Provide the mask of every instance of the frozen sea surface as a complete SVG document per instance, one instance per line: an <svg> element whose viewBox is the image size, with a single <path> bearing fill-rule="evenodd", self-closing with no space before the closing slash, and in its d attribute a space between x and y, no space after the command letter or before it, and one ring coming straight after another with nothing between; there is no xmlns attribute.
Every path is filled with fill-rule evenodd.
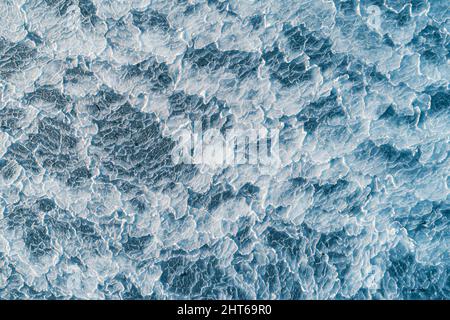
<svg viewBox="0 0 450 320"><path fill-rule="evenodd" d="M450 4L445 0L59 0L0 0L0 299L173 299L177 298L274 299L450 299L449 157L450 123ZM180 146L179 131L200 120L204 130L213 129L221 134L232 128L264 128L279 133L276 167L250 163L211 166L208 161L191 163L174 161Z"/></svg>

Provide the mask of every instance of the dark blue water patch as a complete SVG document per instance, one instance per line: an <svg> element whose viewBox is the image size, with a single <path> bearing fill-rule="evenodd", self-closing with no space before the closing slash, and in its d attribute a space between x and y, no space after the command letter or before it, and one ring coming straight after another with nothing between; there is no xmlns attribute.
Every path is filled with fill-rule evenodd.
<svg viewBox="0 0 450 320"><path fill-rule="evenodd" d="M196 12L201 9L202 5L202 4L199 3L195 4L188 4L187 1L179 1L184 5L186 5L185 9L183 12L184 15L188 16L195 13Z"/></svg>
<svg viewBox="0 0 450 320"><path fill-rule="evenodd" d="M388 144L383 144L379 146L375 145L370 139L360 144L353 153L357 161L370 162L374 162L385 167L388 173L395 173L403 169L410 169L414 168L419 169L421 166L419 162L420 153L409 150L399 150Z"/></svg>
<svg viewBox="0 0 450 320"><path fill-rule="evenodd" d="M120 298L124 300L140 300L145 299L141 291L131 279L122 273L117 275L112 279L105 280L105 284L100 286L99 289L104 292L107 298L115 299Z"/></svg>
<svg viewBox="0 0 450 320"><path fill-rule="evenodd" d="M355 0L333 0L336 8L337 12L342 14L345 16L355 16L358 4Z"/></svg>
<svg viewBox="0 0 450 320"><path fill-rule="evenodd" d="M11 206L4 212L4 216L6 223L8 229L23 237L24 243L32 258L38 260L45 256L51 255L54 251L52 240L51 231L47 223L39 218L39 212L49 212L55 208L54 201L47 198L34 201L22 200L17 205Z"/></svg>
<svg viewBox="0 0 450 320"><path fill-rule="evenodd" d="M428 1L426 0L411 0L411 8L412 14L417 15L418 15L426 10L427 8Z"/></svg>
<svg viewBox="0 0 450 320"><path fill-rule="evenodd" d="M69 7L75 4L75 1L73 0L44 0L47 6L51 7L52 8L56 8L58 12L59 15L62 16L66 14Z"/></svg>
<svg viewBox="0 0 450 320"><path fill-rule="evenodd" d="M429 24L422 30L418 34L414 36L409 45L413 47L415 51L421 55L421 59L433 63L437 65L444 63L448 57L450 50L450 39L446 33L434 24Z"/></svg>
<svg viewBox="0 0 450 320"><path fill-rule="evenodd" d="M236 17L238 16L237 13L232 10L231 7L229 0L208 0L207 2L208 6L215 9L219 12L221 13L225 13L227 16Z"/></svg>
<svg viewBox="0 0 450 320"><path fill-rule="evenodd" d="M80 159L76 147L79 140L74 134L70 125L59 119L46 117L39 121L38 132L29 135L26 141L19 143L14 143L9 147L5 156L6 159L14 159L26 170L28 170L35 174L40 172L43 168L51 175L63 181L68 185L73 187L80 186L92 176Z"/></svg>
<svg viewBox="0 0 450 320"><path fill-rule="evenodd" d="M79 259L83 261L81 257L85 254L102 256L108 253L108 245L101 235L101 232L97 224L84 218L73 217L72 214L59 208L57 208L50 212L47 212L44 217L42 226L44 226L48 232L48 236L54 241L58 242L63 246L70 248L67 254L71 254L71 259Z"/></svg>
<svg viewBox="0 0 450 320"><path fill-rule="evenodd" d="M416 49L422 51L432 49L436 49L436 50L441 48L446 49L449 42L448 37L439 27L433 24L429 24L422 30L412 39L411 43L416 46Z"/></svg>
<svg viewBox="0 0 450 320"><path fill-rule="evenodd" d="M11 42L0 36L0 75L3 77L8 77L15 73L23 70L28 64L32 63L34 58L36 57L37 51L36 49L29 46L23 42L16 42L18 43Z"/></svg>
<svg viewBox="0 0 450 320"><path fill-rule="evenodd" d="M146 203L144 199L140 197L134 197L130 202L134 210L138 213L142 213L146 211L147 207Z"/></svg>
<svg viewBox="0 0 450 320"><path fill-rule="evenodd" d="M399 292L399 297L403 299L448 299L450 296L450 284L448 280L449 268L443 265L435 266L429 266L423 265L416 261L413 253L399 254L396 247L391 252L389 266L385 274L385 278L382 282L383 286L381 291L390 292L389 287L390 285L389 280L394 281L396 287Z"/></svg>
<svg viewBox="0 0 450 320"><path fill-rule="evenodd" d="M102 256L109 253L108 244L103 238L100 230L98 224L95 223L87 219L70 217L60 218L56 215L53 219L52 227L56 226L60 228L54 231L52 229L52 236L63 239L65 247L66 246L78 248L77 252L77 256L87 253L91 255Z"/></svg>
<svg viewBox="0 0 450 320"><path fill-rule="evenodd" d="M85 17L88 17L96 15L97 8L96 7L91 0L79 0L78 5L79 6L81 15Z"/></svg>
<svg viewBox="0 0 450 320"><path fill-rule="evenodd" d="M234 196L233 192L231 190L227 190L220 192L216 192L216 189L211 195L210 201L208 207L207 207L209 211L213 211L215 209L222 203L228 200L233 198Z"/></svg>
<svg viewBox="0 0 450 320"><path fill-rule="evenodd" d="M3 162L0 158L0 174L2 178L6 181L10 180L17 174L20 169L19 165L18 165L13 161L9 161L3 160Z"/></svg>
<svg viewBox="0 0 450 320"><path fill-rule="evenodd" d="M383 44L388 46L392 48L395 48L395 44L392 39L388 34L385 34L383 37Z"/></svg>
<svg viewBox="0 0 450 320"><path fill-rule="evenodd" d="M392 105L391 104L379 118L379 120L383 120L387 121L392 124L400 127L401 126L407 126L412 128L416 126L419 122L420 121L421 113L416 111L411 115L404 115L396 113Z"/></svg>
<svg viewBox="0 0 450 320"><path fill-rule="evenodd" d="M252 245L254 244L255 240L255 236L252 232L252 226L249 220L244 220L244 222L242 222L241 221L239 230L236 234L236 236L232 237L239 249L239 251L245 250L245 251L249 250Z"/></svg>
<svg viewBox="0 0 450 320"><path fill-rule="evenodd" d="M248 289L245 296L235 298L237 299L265 299L269 298L270 292L265 289L266 285L263 280L261 274L263 274L265 270L259 270L257 263L252 255L243 255L236 253L233 260L232 266L235 272L241 277L239 281L245 283L246 287L252 289L248 290ZM288 286L292 285L286 283L287 287Z"/></svg>
<svg viewBox="0 0 450 320"><path fill-rule="evenodd" d="M267 244L274 248L280 261L293 265L299 265L295 279L302 281L314 282L320 287L326 285L338 286L335 282L338 278L340 283L344 283L348 275L348 271L352 263L351 257L359 245L359 240L348 236L343 230L330 233L320 234L303 225L296 232L300 232L294 236L289 234L285 231L281 231L270 227L267 229L266 238ZM302 290L296 290L298 297L302 297ZM337 279L335 279L334 271L337 271ZM284 294L289 295L291 291L289 290ZM303 261L306 256L306 265ZM288 270L293 270L291 266Z"/></svg>
<svg viewBox="0 0 450 320"><path fill-rule="evenodd" d="M83 239L89 241L97 241L101 239L101 237L96 227L96 224L86 219L80 218L79 218L74 222L73 226L77 231L77 235L81 237Z"/></svg>
<svg viewBox="0 0 450 320"><path fill-rule="evenodd" d="M100 150L101 154L107 154L109 158L101 163L102 174L106 176L113 175L118 178L110 181L116 184L118 180L135 181L138 185L143 184L155 188L162 184L178 181L187 181L195 174L196 170L192 165L182 164L173 164L171 152L175 145L174 141L161 135L159 123L153 114L144 113L137 110L127 103L120 107L109 114L105 114L102 118L94 121L98 128L98 132L92 139L91 146L95 148L91 151L96 153Z"/></svg>
<svg viewBox="0 0 450 320"><path fill-rule="evenodd" d="M411 6L407 5L399 12L398 13L389 9L386 9L383 13L383 19L390 25L396 26L396 27L400 28L408 26L411 22L412 18L410 14L410 10Z"/></svg>
<svg viewBox="0 0 450 320"><path fill-rule="evenodd" d="M18 272L14 271L15 273L6 280L11 284L11 287L7 286L0 289L0 298L7 300L28 300L32 299L39 300L61 300L65 298L61 293L57 292L52 292L51 290L47 290L39 291L32 287L24 283L19 286L17 279Z"/></svg>
<svg viewBox="0 0 450 320"><path fill-rule="evenodd" d="M323 70L332 65L337 65L344 59L344 55L336 56L332 51L332 44L331 40L323 37L306 29L304 25L293 27L289 25L284 25L283 30L284 35L288 40L289 48L295 52L304 52L309 58L311 64L318 65Z"/></svg>
<svg viewBox="0 0 450 320"><path fill-rule="evenodd" d="M92 97L93 101L86 105L86 109L90 117L96 120L100 120L109 114L114 107L122 105L126 102L126 98L122 95L117 93L109 87L102 86L98 92Z"/></svg>
<svg viewBox="0 0 450 320"><path fill-rule="evenodd" d="M36 160L32 153L32 151L21 143L14 143L9 146L7 151L5 155L4 154L5 159L14 160L26 170L32 172L30 173L36 174L40 173L42 169Z"/></svg>
<svg viewBox="0 0 450 320"><path fill-rule="evenodd" d="M264 272L258 267L258 273L264 278L265 286L269 285L270 289L278 298L285 299L305 299L305 294L301 288L302 281L311 281L319 284L328 278L321 273L314 274L314 270L320 270L319 265L324 258L323 254L318 256L323 258L316 258L317 252L316 244L318 237L317 233L311 230L305 225L300 226L295 232L289 232L282 230L291 227L280 225L275 228L270 226L265 232L266 243L277 252L277 261L269 265L269 271ZM307 264L304 264L304 257L307 257ZM329 270L326 270L325 274L330 274ZM266 299L269 297L261 297ZM294 267L295 272L292 271Z"/></svg>
<svg viewBox="0 0 450 320"><path fill-rule="evenodd" d="M215 210L222 203L235 197L235 195L233 191L227 186L225 186L225 190L224 188L223 190L221 184L218 189L214 188L211 188L209 192L209 198L210 200L207 208L210 212Z"/></svg>
<svg viewBox="0 0 450 320"><path fill-rule="evenodd" d="M47 198L43 198L38 201L38 205L39 209L40 210L44 212L48 212L54 209L55 209L56 205L54 201L51 199Z"/></svg>
<svg viewBox="0 0 450 320"><path fill-rule="evenodd" d="M397 25L400 27L405 27L411 24L412 20L411 13L411 5L406 5L397 15L396 19L397 21Z"/></svg>
<svg viewBox="0 0 450 320"><path fill-rule="evenodd" d="M234 279L229 276L225 270L220 267L217 259L213 257L207 258L202 258L198 260L191 260L186 257L180 256L178 257L173 257L166 261L161 262L162 274L160 280L166 287L168 291L173 293L180 297L206 297L210 299L216 299L224 295L235 299L247 296L244 290L237 285Z"/></svg>
<svg viewBox="0 0 450 320"><path fill-rule="evenodd" d="M12 229L21 230L23 231L37 223L37 217L36 213L29 208L25 206L18 205L10 207L4 215L6 219L7 224L8 228Z"/></svg>
<svg viewBox="0 0 450 320"><path fill-rule="evenodd" d="M44 224L47 226L53 237L57 239L66 239L71 240L76 239L76 229L74 226L74 220L69 213L59 208L56 208L55 212L48 212L44 217Z"/></svg>
<svg viewBox="0 0 450 320"><path fill-rule="evenodd" d="M302 177L292 177L294 178L290 178L289 181L292 185L293 188L303 188L307 186L308 184L308 180Z"/></svg>
<svg viewBox="0 0 450 320"><path fill-rule="evenodd" d="M153 238L151 235L142 236L140 237L132 237L134 236L125 235L121 242L123 242L122 246L125 253L130 256L139 258L143 253L145 249L151 242Z"/></svg>
<svg viewBox="0 0 450 320"><path fill-rule="evenodd" d="M235 194L231 186L227 184L218 184L212 186L207 192L203 193L198 193L188 188L188 205L195 208L207 208L210 212L214 210L222 203L235 197Z"/></svg>
<svg viewBox="0 0 450 320"><path fill-rule="evenodd" d="M28 31L27 36L26 38L32 41L37 45L39 45L43 43L43 41L42 37L38 35L38 34L34 32Z"/></svg>
<svg viewBox="0 0 450 320"><path fill-rule="evenodd" d="M191 47L187 49L183 59L191 64L194 69L203 69L212 72L217 72L222 68L224 68L235 75L240 80L242 80L255 75L260 64L260 57L258 53L235 50L222 51L218 49L217 44L213 43L199 49Z"/></svg>
<svg viewBox="0 0 450 320"><path fill-rule="evenodd" d="M44 256L52 254L53 249L51 241L51 237L49 236L48 231L46 227L42 225L35 225L33 224L30 228L26 229L24 237L24 241L26 246L30 251L31 255L35 258L40 258Z"/></svg>
<svg viewBox="0 0 450 320"><path fill-rule="evenodd" d="M428 115L432 117L447 117L447 120L450 112L450 93L448 89L446 88L441 88L431 95L431 103L430 108L427 112Z"/></svg>
<svg viewBox="0 0 450 320"><path fill-rule="evenodd" d="M270 299L274 296L278 299L287 299L297 300L306 298L297 276L291 270L285 261L280 260L276 262L259 268L258 269L259 278L262 280L257 296L258 299ZM266 294L261 296L263 287Z"/></svg>
<svg viewBox="0 0 450 320"><path fill-rule="evenodd" d="M251 203L251 201L256 200L257 200L259 196L260 188L257 186L250 183L245 183L239 190L237 194L237 198L238 198L242 197L246 199L247 204Z"/></svg>
<svg viewBox="0 0 450 320"><path fill-rule="evenodd" d="M314 190L314 204L313 208L315 209L319 208L319 212L324 207L334 206L335 201L345 201L346 207L341 209L339 214L351 216L360 216L362 212L361 208L371 199L376 191L373 186L362 188L358 186L356 188L354 184L343 179L339 179L336 183L313 184Z"/></svg>
<svg viewBox="0 0 450 320"><path fill-rule="evenodd" d="M411 210L408 215L394 218L396 221L400 222L407 232L409 237L420 243L425 238L429 240L436 239L444 239L446 236L445 226L449 224L450 212L449 206L443 203L424 200L425 201L418 202Z"/></svg>
<svg viewBox="0 0 450 320"><path fill-rule="evenodd" d="M23 101L26 104L31 104L35 103L42 102L53 104L56 109L61 110L65 110L66 106L71 103L71 97L63 93L58 89L48 85L43 86L39 87L33 92L25 94Z"/></svg>
<svg viewBox="0 0 450 320"><path fill-rule="evenodd" d="M302 236L297 235L297 238L295 238L289 234L284 231L278 230L273 227L268 227L265 233L264 237L267 245L275 249L284 260L293 262L299 261L305 252L307 244L307 240Z"/></svg>
<svg viewBox="0 0 450 320"><path fill-rule="evenodd" d="M280 51L278 47L276 47L269 51L265 51L262 56L262 60L263 60L270 71L271 78L281 83L285 87L289 88L297 85L300 83L308 81L312 79L312 69L306 69L306 65L302 58L297 58L287 63L284 54Z"/></svg>
<svg viewBox="0 0 450 320"><path fill-rule="evenodd" d="M168 260L161 263L162 274L160 279L162 283L169 285L170 290L179 295L191 296L199 293L198 291L194 292L193 288L196 284L197 281L196 276L196 270L191 268L193 263L182 257L173 257ZM204 284L206 287L207 283Z"/></svg>
<svg viewBox="0 0 450 320"><path fill-rule="evenodd" d="M77 168L70 172L69 177L68 177L66 182L69 187L78 187L82 185L93 176L89 169L83 166L81 166Z"/></svg>
<svg viewBox="0 0 450 320"><path fill-rule="evenodd" d="M0 157L0 170L2 170L8 163L8 161L4 159L1 159Z"/></svg>
<svg viewBox="0 0 450 320"><path fill-rule="evenodd" d="M263 15L257 14L253 15L253 16L246 18L252 26L254 30L258 30L263 27L264 19Z"/></svg>
<svg viewBox="0 0 450 320"><path fill-rule="evenodd" d="M281 282L283 275L289 274L290 272L285 264L284 265L282 260L276 264L270 264L262 268L261 269L261 276L263 280L265 285L268 287L268 291L272 293L279 293L281 290Z"/></svg>
<svg viewBox="0 0 450 320"><path fill-rule="evenodd" d="M145 81L148 81L150 84L150 90L158 92L166 89L170 87L173 82L174 77L169 71L168 65L164 63L157 62L155 58L151 57L137 64L133 65L129 65L122 67L122 71L124 79L129 79L133 78L140 77Z"/></svg>
<svg viewBox="0 0 450 320"><path fill-rule="evenodd" d="M359 64L354 66L357 67L352 70L354 72L361 72L366 81L369 83L369 86L380 85L389 81L389 80L386 75L378 71L376 66L373 66L363 65L361 61L357 63Z"/></svg>
<svg viewBox="0 0 450 320"><path fill-rule="evenodd" d="M102 21L96 14L97 10L96 6L94 4L91 0L79 0L79 1L78 5L80 10L81 16L81 23L83 27L91 27Z"/></svg>
<svg viewBox="0 0 450 320"><path fill-rule="evenodd" d="M215 44L211 44L203 48L198 49L192 48L186 52L185 56L185 60L186 60L192 63L194 68L206 68L212 71L216 71L225 65L223 54L217 47Z"/></svg>
<svg viewBox="0 0 450 320"><path fill-rule="evenodd" d="M319 199L322 198L324 199L337 194L344 194L349 195L344 192L349 188L350 184L349 182L343 179L339 179L336 183L325 183L321 184L317 183L313 184L313 186L315 190L315 197Z"/></svg>
<svg viewBox="0 0 450 320"><path fill-rule="evenodd" d="M121 295L125 288L121 283L121 282L116 279L112 278L108 278L103 281L103 283L98 283L98 289L105 297L105 299L110 300L115 299L119 299Z"/></svg>
<svg viewBox="0 0 450 320"><path fill-rule="evenodd" d="M77 84L82 82L86 78L93 78L95 77L94 73L81 65L75 66L77 67L67 69L65 72L63 79L63 83L65 84L70 83Z"/></svg>
<svg viewBox="0 0 450 320"><path fill-rule="evenodd" d="M315 102L311 103L302 109L296 116L297 120L304 123L304 128L306 132L310 134L314 132L321 123L326 124L334 119L346 119L346 114L342 106L338 103L337 99L337 95L335 91L332 91L330 95L325 97L321 98Z"/></svg>
<svg viewBox="0 0 450 320"><path fill-rule="evenodd" d="M28 299L35 296L47 297L52 297L51 293L47 292L38 292L31 287L26 284L21 274L17 270L12 263L8 262L2 254L0 254L0 261L4 261L3 270L7 270L7 277L5 285L0 288L0 299L23 300Z"/></svg>
<svg viewBox="0 0 450 320"><path fill-rule="evenodd" d="M208 0L207 2L209 6L217 8L220 12L220 10L225 10L227 5L229 4L229 1L227 0Z"/></svg>
<svg viewBox="0 0 450 320"><path fill-rule="evenodd" d="M327 255L329 264L334 266L342 284L346 281L351 281L351 279L347 280L348 276L348 272L352 264L352 260L347 258L352 255L360 244L358 237L365 237L365 232L364 232L358 236L354 237L349 236L344 230L340 230L326 234L326 233L320 235L316 245L318 251Z"/></svg>
<svg viewBox="0 0 450 320"><path fill-rule="evenodd" d="M92 145L101 147L112 156L111 160L119 160L129 162L137 157L136 161L144 157L148 157L150 161L155 158L164 157L173 146L173 143L168 139L164 139L160 136L159 125L152 115L143 113L136 110L128 104L124 104L119 108L111 113L106 115L102 120L94 120L98 127L98 132L93 138ZM153 142L158 143L159 148L154 148ZM127 142L125 146L117 143L119 142ZM144 152L146 151L154 151L152 152Z"/></svg>
<svg viewBox="0 0 450 320"><path fill-rule="evenodd" d="M21 122L26 116L26 112L21 109L16 107L12 108L13 107L6 106L0 110L0 130L7 133L11 135L15 135L21 131Z"/></svg>
<svg viewBox="0 0 450 320"><path fill-rule="evenodd" d="M185 114L191 114L191 113L200 115L206 112L209 106L209 105L204 103L202 98L197 95L189 95L182 91L178 91L173 93L169 98L169 108L171 115L174 116Z"/></svg>
<svg viewBox="0 0 450 320"><path fill-rule="evenodd" d="M165 15L150 8L143 11L132 10L131 12L133 20L133 24L141 30L142 32L147 31L159 31L168 32L171 28L166 16Z"/></svg>

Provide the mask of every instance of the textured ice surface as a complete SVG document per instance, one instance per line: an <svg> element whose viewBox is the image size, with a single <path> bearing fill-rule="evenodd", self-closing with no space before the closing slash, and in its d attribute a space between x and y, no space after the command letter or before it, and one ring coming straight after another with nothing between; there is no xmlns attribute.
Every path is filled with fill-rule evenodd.
<svg viewBox="0 0 450 320"><path fill-rule="evenodd" d="M448 0L83 0L0 0L0 299L32 298L163 299L171 298L350 299L448 299L450 294L449 158L450 120L450 10ZM172 158L177 130L196 119L221 132L228 128L262 126L280 131L280 166L271 169L249 164L210 167L200 164L175 163Z"/></svg>

